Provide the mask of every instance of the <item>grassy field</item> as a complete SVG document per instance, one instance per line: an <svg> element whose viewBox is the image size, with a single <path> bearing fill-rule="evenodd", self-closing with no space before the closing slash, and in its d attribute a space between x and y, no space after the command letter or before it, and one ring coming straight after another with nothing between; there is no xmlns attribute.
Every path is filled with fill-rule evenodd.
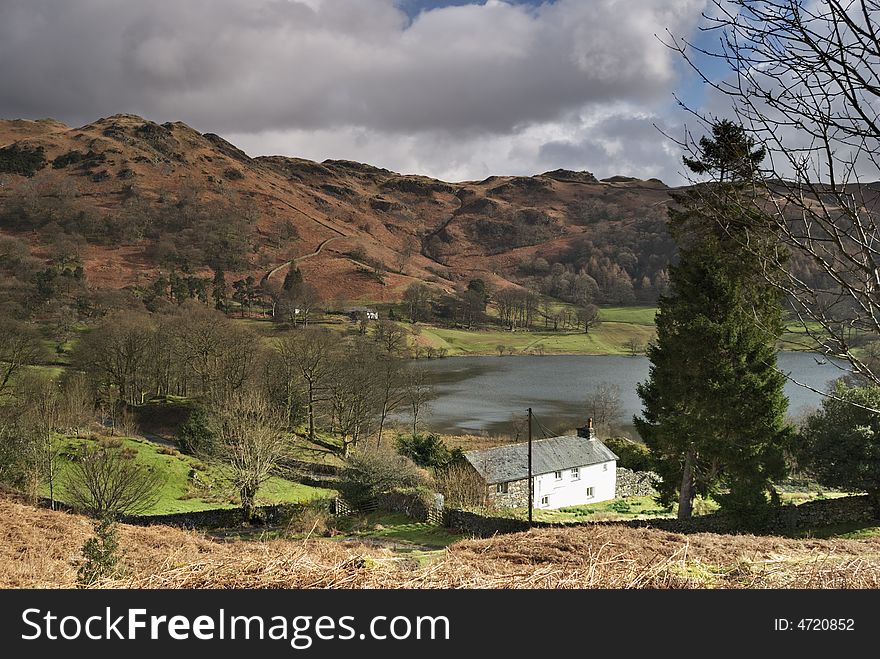
<svg viewBox="0 0 880 659"><path fill-rule="evenodd" d="M422 343L431 347L446 349L448 355L485 355L498 354L498 345L504 346L506 354L629 354L626 342L633 338L644 345L654 336L654 327L616 322L605 322L588 332L553 332L533 331L509 332L497 330L469 330L434 327L423 327L420 337Z"/></svg>
<svg viewBox="0 0 880 659"><path fill-rule="evenodd" d="M190 512L218 508L232 508L238 506L238 499L222 469L218 466L202 462L192 457L161 446L144 439L122 438L123 447L137 451L136 460L156 470L164 476L165 480L160 492L158 502L144 514L166 514ZM309 486L273 477L260 488L258 504L302 502L335 494L333 491ZM65 501L64 483L71 464L71 455L80 444L94 440L68 437L63 440L62 458L60 463L56 496L60 501ZM42 494L49 495L47 486Z"/></svg>
<svg viewBox="0 0 880 659"><path fill-rule="evenodd" d="M613 322L654 327L654 325L657 308L653 306L645 306L643 307L605 307L600 309L600 319L604 322Z"/></svg>
<svg viewBox="0 0 880 659"><path fill-rule="evenodd" d="M649 517L674 517L673 509L660 506L652 497L628 497L592 504L562 508L555 510L534 510L534 519L538 521L555 522L568 522L617 519L639 519Z"/></svg>
<svg viewBox="0 0 880 659"><path fill-rule="evenodd" d="M389 513L385 512L371 514L361 518L356 518L355 526L350 533L351 537L379 539L403 544L405 550L408 545L439 549L459 540L466 536L454 533L444 527L415 521L402 513Z"/></svg>
<svg viewBox="0 0 880 659"><path fill-rule="evenodd" d="M569 330L553 332L543 330L538 322L534 330L510 332L497 327L468 329L450 328L429 324L419 324L417 341L423 346L443 350L447 356L472 355L497 355L499 346L503 346L505 354L519 355L542 354L625 355L632 354L628 345L634 339L643 349L656 335L654 324L657 308L653 306L635 306L631 307L605 307L600 309L601 323L588 332ZM808 350L816 347L815 341L810 338L802 325L794 322L789 324L780 340L782 350ZM268 319L247 318L234 320L259 334L267 345L272 345L279 334L279 325ZM341 333L352 333L356 331L356 325L343 317L330 315L312 324ZM402 327L412 329L411 323L401 322ZM555 308L571 306L556 302ZM818 331L817 327L811 327L810 331Z"/></svg>
<svg viewBox="0 0 880 659"><path fill-rule="evenodd" d="M675 517L675 506L665 508L656 502L652 496L621 498L585 505L567 507L554 510L534 510L534 520L549 522L567 522L642 519L662 517ZM801 491L781 492L782 504L798 504L819 499L844 497L847 493L818 489ZM702 515L712 513L718 510L718 504L713 500L698 497L694 504L694 515ZM526 509L515 509L512 516L525 518L527 513ZM831 528L824 537L831 537L836 535ZM842 537L864 537L847 535Z"/></svg>

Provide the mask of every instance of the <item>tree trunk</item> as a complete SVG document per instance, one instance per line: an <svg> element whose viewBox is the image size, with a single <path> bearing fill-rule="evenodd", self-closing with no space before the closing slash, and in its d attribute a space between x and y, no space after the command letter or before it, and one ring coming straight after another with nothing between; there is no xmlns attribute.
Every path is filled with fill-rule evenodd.
<svg viewBox="0 0 880 659"><path fill-rule="evenodd" d="M695 451L693 447L689 447L684 463L680 493L678 512L677 519L689 519L692 517L694 493L695 493L694 482L694 473Z"/></svg>
<svg viewBox="0 0 880 659"><path fill-rule="evenodd" d="M388 405L386 401L383 405L378 428L377 439L377 449L381 446L385 422L388 414Z"/></svg>
<svg viewBox="0 0 880 659"><path fill-rule="evenodd" d="M309 398L308 403L308 413L309 433L310 441L314 442L315 440L314 408L314 386L309 382L309 390L308 394Z"/></svg>
<svg viewBox="0 0 880 659"><path fill-rule="evenodd" d="M240 489L240 494L242 509L243 519L245 523L250 524L253 518L254 512L254 498L256 493L253 487L245 486Z"/></svg>

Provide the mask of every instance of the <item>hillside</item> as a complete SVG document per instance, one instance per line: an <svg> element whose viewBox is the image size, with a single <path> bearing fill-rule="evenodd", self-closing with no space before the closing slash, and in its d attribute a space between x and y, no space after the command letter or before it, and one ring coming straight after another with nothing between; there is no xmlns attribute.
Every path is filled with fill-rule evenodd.
<svg viewBox="0 0 880 659"><path fill-rule="evenodd" d="M876 540L800 540L742 535L695 534L687 536L650 529L636 529L615 525L535 530L525 533L454 543L425 567L389 551L356 543L321 540L220 541L198 534L165 527L119 526L126 572L118 579L101 585L109 587L198 588L623 588L811 588L880 587L880 542ZM0 587L73 587L82 544L92 533L92 522L84 517L30 507L13 495L0 494L0 513L5 521L0 539Z"/></svg>
<svg viewBox="0 0 880 659"><path fill-rule="evenodd" d="M492 176L484 180L454 183L394 172L355 162L327 160L321 163L278 156L253 158L215 134L202 134L181 123L156 124L133 115L115 115L75 129L53 120L0 120L0 239L0 266L8 276L3 292L31 286L42 267L79 265L90 290L147 289L162 272L177 271L207 277L222 268L233 280L247 275L280 283L292 258L324 300L398 301L406 287L418 280L448 292L478 276L494 287L528 283L559 299L574 298L587 289L598 303L652 302L665 286L666 268L674 250L663 225L670 191L661 181L615 177L598 182L590 173L558 170L531 177Z"/></svg>

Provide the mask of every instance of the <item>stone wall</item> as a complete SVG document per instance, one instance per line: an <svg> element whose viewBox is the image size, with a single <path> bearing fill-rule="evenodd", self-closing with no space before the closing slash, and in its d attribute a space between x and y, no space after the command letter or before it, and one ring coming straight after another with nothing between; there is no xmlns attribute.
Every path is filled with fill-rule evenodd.
<svg viewBox="0 0 880 659"><path fill-rule="evenodd" d="M427 500L427 494L416 491L415 492L401 491L393 491L379 495L376 499L376 506L378 510L390 512L399 512L404 514L416 521L424 522L428 520L429 516L430 505Z"/></svg>
<svg viewBox="0 0 880 659"><path fill-rule="evenodd" d="M486 537L498 534L514 533L524 531L528 529L527 521L510 518L487 516L474 512L457 509L446 509L444 519L444 525L451 529L462 533L479 537Z"/></svg>
<svg viewBox="0 0 880 659"><path fill-rule="evenodd" d="M120 517L119 521L127 524L144 526L155 525L164 525L185 528L207 529L236 527L244 525L241 508L229 508L163 515L132 515ZM303 510L304 504L279 504L281 505L263 506L255 508L252 524L257 525L273 525L282 524Z"/></svg>
<svg viewBox="0 0 880 659"><path fill-rule="evenodd" d="M528 507L528 479L508 482L508 492L505 494L496 492L496 484L488 485L487 502L488 506L492 508L502 509L509 508L524 508Z"/></svg>
<svg viewBox="0 0 880 659"><path fill-rule="evenodd" d="M618 467L616 470L616 498L636 496L653 496L657 494L656 486L660 481L660 476L654 472L648 471L635 471L625 468Z"/></svg>
<svg viewBox="0 0 880 659"><path fill-rule="evenodd" d="M767 534L790 534L802 529L846 523L863 523L880 522L880 516L868 496L861 495L807 502L797 506L789 505L781 507L760 532ZM676 533L734 533L741 532L740 528L729 519L721 515L714 514L701 516L686 520L670 518L588 521L564 523L536 522L531 526L539 528L617 524L637 528L653 528ZM449 528L468 534L480 537L525 531L529 528L528 521L449 508L445 515L445 523Z"/></svg>
<svg viewBox="0 0 880 659"><path fill-rule="evenodd" d="M225 528L240 526L244 524L241 508L228 508L161 515L123 515L117 520L122 523L141 526L162 525L184 528L202 529ZM303 510L304 504L295 503L256 507L252 524L263 525L282 524ZM55 510L79 514L88 514L66 504L55 501ZM42 499L38 502L41 507L50 507L49 499Z"/></svg>

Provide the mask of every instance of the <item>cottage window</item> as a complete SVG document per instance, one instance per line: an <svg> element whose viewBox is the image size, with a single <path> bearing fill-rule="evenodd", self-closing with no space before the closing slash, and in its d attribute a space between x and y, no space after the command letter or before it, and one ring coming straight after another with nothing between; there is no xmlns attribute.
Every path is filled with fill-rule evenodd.
<svg viewBox="0 0 880 659"><path fill-rule="evenodd" d="M554 473L556 481L557 480L562 480L562 476L563 472L561 470L559 471L555 471Z"/></svg>
<svg viewBox="0 0 880 659"><path fill-rule="evenodd" d="M541 500L541 505L548 505L549 503L549 498L548 496L544 496Z"/></svg>
<svg viewBox="0 0 880 659"><path fill-rule="evenodd" d="M571 480L579 480L580 476L580 474L579 467L575 467L571 469Z"/></svg>
<svg viewBox="0 0 880 659"><path fill-rule="evenodd" d="M594 488L592 487L587 487L586 490L586 496L589 497L593 497L594 495Z"/></svg>
<svg viewBox="0 0 880 659"><path fill-rule="evenodd" d="M498 483L496 486L496 493L501 494L508 494L508 485L507 481L502 483Z"/></svg>

